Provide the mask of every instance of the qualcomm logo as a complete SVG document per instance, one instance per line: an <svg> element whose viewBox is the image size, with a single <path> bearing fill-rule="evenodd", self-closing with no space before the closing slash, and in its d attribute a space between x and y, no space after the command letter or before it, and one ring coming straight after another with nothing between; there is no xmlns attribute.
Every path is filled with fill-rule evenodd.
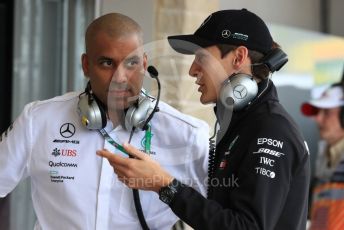
<svg viewBox="0 0 344 230"><path fill-rule="evenodd" d="M49 166L52 167L77 167L79 166L75 163L71 163L61 162L62 161L58 162L49 161Z"/></svg>
<svg viewBox="0 0 344 230"><path fill-rule="evenodd" d="M247 94L247 90L246 87L245 87L242 85L238 85L233 89L234 93L233 91L235 97L239 99L241 99L245 98Z"/></svg>

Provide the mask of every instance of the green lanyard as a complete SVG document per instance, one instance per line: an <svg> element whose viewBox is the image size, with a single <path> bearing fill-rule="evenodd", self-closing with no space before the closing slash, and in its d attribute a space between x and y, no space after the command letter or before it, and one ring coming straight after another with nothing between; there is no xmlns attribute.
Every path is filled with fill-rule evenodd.
<svg viewBox="0 0 344 230"><path fill-rule="evenodd" d="M123 146L119 144L110 137L108 133L107 133L105 129L100 129L99 131L106 141L108 142L116 148L124 153L129 156L129 155L125 150Z"/></svg>
<svg viewBox="0 0 344 230"><path fill-rule="evenodd" d="M151 153L151 141L152 135L151 131L151 127L149 124L147 125L148 127L145 132L145 152L149 154Z"/></svg>
<svg viewBox="0 0 344 230"><path fill-rule="evenodd" d="M99 131L106 141L122 152L129 156L129 155L125 150L123 146L119 144L114 140L110 137L110 136L106 131L105 129L100 129ZM151 127L149 124L148 127L146 131L145 132L145 152L149 154L150 154L151 148L151 140L152 136L151 131Z"/></svg>

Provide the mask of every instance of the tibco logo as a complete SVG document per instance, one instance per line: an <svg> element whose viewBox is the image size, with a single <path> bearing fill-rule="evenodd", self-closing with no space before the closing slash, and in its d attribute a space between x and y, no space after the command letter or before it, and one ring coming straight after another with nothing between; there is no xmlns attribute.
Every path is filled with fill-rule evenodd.
<svg viewBox="0 0 344 230"><path fill-rule="evenodd" d="M77 155L77 150L73 149L59 149L55 148L52 153L52 155L56 157L59 156L74 157L78 156Z"/></svg>
<svg viewBox="0 0 344 230"><path fill-rule="evenodd" d="M276 176L275 172L266 169L261 167L256 167L255 170L256 170L256 174L258 174L271 178L275 178Z"/></svg>

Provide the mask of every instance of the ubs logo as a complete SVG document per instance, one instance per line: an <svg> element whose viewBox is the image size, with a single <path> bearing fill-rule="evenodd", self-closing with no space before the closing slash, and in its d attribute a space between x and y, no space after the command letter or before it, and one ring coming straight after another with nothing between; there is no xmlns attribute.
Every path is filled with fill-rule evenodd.
<svg viewBox="0 0 344 230"><path fill-rule="evenodd" d="M61 149L55 148L51 154L56 157L59 156L74 157L78 156L77 155L77 150L73 149Z"/></svg>
<svg viewBox="0 0 344 230"><path fill-rule="evenodd" d="M60 135L65 138L69 138L73 136L75 133L75 126L71 123L67 123L63 124L60 128Z"/></svg>
<svg viewBox="0 0 344 230"><path fill-rule="evenodd" d="M235 87L233 91L234 91L234 96L239 99L241 99L245 98L247 94L247 90L246 87L243 86L243 85L239 85Z"/></svg>

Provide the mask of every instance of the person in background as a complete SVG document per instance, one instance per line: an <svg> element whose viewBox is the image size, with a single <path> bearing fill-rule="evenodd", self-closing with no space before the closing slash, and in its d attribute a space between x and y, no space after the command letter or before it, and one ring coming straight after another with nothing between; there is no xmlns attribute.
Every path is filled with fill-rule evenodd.
<svg viewBox="0 0 344 230"><path fill-rule="evenodd" d="M144 51L141 27L133 19L118 13L110 13L97 18L88 26L85 36L86 51L81 58L83 72L89 81L84 92L72 92L48 100L32 102L26 105L22 113L0 138L0 197L4 197L12 191L21 180L30 177L31 183L33 204L37 218L35 229L54 230L90 229L109 230L117 229L126 230L140 229L143 224L141 216L149 228L170 230L178 218L167 205L161 202L156 194L140 191L138 198L140 202L134 202L133 191L122 184L117 178L107 160L96 156L96 150L105 148L114 151L123 148L118 144L129 140L136 147L145 151L177 178L186 180L201 193L205 194L205 185L208 157L208 125L204 122L179 112L164 102L159 101L159 111L154 109L158 100L148 95L142 89L145 72L149 70L147 57ZM138 116L144 119L135 120ZM153 75L157 75L156 71L152 71Z"/></svg>
<svg viewBox="0 0 344 230"><path fill-rule="evenodd" d="M317 124L320 136L323 141L319 143L319 149L316 160L315 169L315 175L312 181L311 196L312 200L310 218L310 230L323 230L344 229L344 152L344 102L343 83L335 83L325 90L320 97L309 101L302 104L301 110L304 115L311 118Z"/></svg>
<svg viewBox="0 0 344 230"><path fill-rule="evenodd" d="M209 189L207 198L180 180L152 158L130 145L125 145L125 150L135 158L129 159L105 150L99 150L97 154L108 159L119 179L129 187L153 191L158 194L163 203L168 204L175 214L194 229L227 229L302 230L306 229L310 168L308 147L298 127L279 102L276 89L268 74L281 68L287 61L286 55L273 40L267 26L261 18L246 9L240 10L223 10L212 13L201 25L194 34L171 36L167 39L174 50L183 54L196 55L188 73L199 87L201 104L215 103L215 111L220 128L217 133L215 154L210 156ZM151 181L155 177L166 178L162 180L153 180L154 183L137 183L144 181Z"/></svg>

